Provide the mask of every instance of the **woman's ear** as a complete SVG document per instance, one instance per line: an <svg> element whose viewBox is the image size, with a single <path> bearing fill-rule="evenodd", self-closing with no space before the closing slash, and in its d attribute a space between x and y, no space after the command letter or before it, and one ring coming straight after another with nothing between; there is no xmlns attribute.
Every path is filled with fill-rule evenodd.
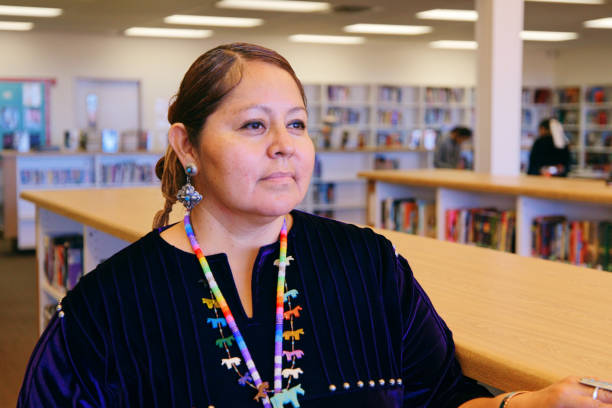
<svg viewBox="0 0 612 408"><path fill-rule="evenodd" d="M183 123L173 123L168 132L168 136L169 142L184 168L185 168L190 164L194 164L199 167L198 155L196 149L192 144L189 139L187 130Z"/></svg>

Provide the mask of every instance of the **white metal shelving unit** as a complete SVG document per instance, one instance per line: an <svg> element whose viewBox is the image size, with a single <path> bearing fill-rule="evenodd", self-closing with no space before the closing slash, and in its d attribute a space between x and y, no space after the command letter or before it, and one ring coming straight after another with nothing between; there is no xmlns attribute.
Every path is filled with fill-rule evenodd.
<svg viewBox="0 0 612 408"><path fill-rule="evenodd" d="M402 169L433 168L433 151L436 139L456 125L474 127L474 89L469 87L369 84L310 84L305 86L309 117L308 127L316 147L319 172L315 174L306 198L299 208L307 211L318 212L347 222L365 223L366 196L365 183L356 180L357 172L376 168L376 163L382 159ZM316 190L324 183L334 183L334 196L343 199L339 201L322 202L316 199ZM332 114L336 119L332 132L325 136L325 118Z"/></svg>

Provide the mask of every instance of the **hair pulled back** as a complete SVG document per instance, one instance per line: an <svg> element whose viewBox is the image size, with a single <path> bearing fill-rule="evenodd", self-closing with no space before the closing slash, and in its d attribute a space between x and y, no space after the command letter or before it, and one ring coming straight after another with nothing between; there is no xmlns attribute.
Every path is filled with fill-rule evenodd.
<svg viewBox="0 0 612 408"><path fill-rule="evenodd" d="M170 124L181 123L185 126L189 140L194 146L198 146L200 133L208 117L217 110L223 100L240 82L245 61L259 61L272 64L288 72L296 82L305 105L306 101L303 87L288 61L275 51L258 45L245 43L232 43L219 46L208 51L197 58L188 69L181 82L178 92L173 98L168 110L168 120ZM155 169L156 175L161 181L161 190L166 201L163 209L157 212L153 221L153 228L157 228L167 225L172 206L177 201L176 194L186 180L185 172L182 165L172 147L168 146L165 155L157 163Z"/></svg>

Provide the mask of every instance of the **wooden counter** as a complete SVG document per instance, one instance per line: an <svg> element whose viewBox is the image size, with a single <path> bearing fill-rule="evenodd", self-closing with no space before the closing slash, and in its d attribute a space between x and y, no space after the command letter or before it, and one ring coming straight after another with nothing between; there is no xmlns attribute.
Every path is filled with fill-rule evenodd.
<svg viewBox="0 0 612 408"><path fill-rule="evenodd" d="M462 170L438 169L404 171L400 170L384 170L361 172L357 175L372 181L381 181L396 184L430 187L439 187L459 190L510 195L518 195L557 200L612 204L612 187L608 187L602 180L594 180L559 178L548 178L540 176L529 176L525 175L513 176L498 176Z"/></svg>
<svg viewBox="0 0 612 408"><path fill-rule="evenodd" d="M604 272L425 238L384 230L378 230L393 241L398 251L408 259L416 276L453 332L459 357L466 375L503 390L539 388L568 375L581 375L612 379L612 273ZM22 197L36 203L41 211L52 211L130 242L150 231L153 214L162 206L163 201L157 188L22 193ZM179 219L180 213L172 218Z"/></svg>

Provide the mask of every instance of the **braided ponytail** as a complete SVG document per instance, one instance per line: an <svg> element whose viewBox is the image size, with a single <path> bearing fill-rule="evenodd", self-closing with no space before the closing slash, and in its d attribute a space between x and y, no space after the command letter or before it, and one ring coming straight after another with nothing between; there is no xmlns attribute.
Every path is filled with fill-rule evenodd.
<svg viewBox="0 0 612 408"><path fill-rule="evenodd" d="M176 154L170 145L168 147L165 156L158 161L155 168L156 175L161 181L161 187L162 193L165 199L165 204L163 209L158 211L155 216L153 222L153 228L159 228L168 225L169 215L175 202L177 201L177 193L186 180L184 170Z"/></svg>

